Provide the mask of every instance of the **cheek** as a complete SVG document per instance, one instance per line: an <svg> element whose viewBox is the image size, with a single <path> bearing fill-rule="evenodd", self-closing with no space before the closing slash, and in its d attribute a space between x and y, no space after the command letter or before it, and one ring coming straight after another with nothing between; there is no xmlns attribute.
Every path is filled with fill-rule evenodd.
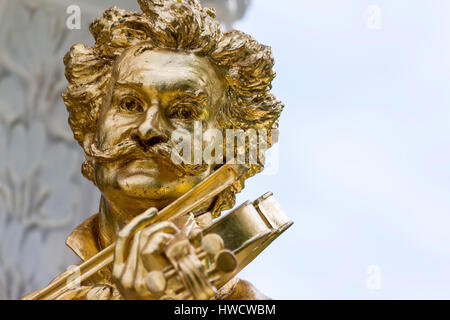
<svg viewBox="0 0 450 320"><path fill-rule="evenodd" d="M96 163L94 166L94 175L95 183L100 190L100 191L104 192L116 186L116 180L117 168L111 166L111 164L104 164Z"/></svg>
<svg viewBox="0 0 450 320"><path fill-rule="evenodd" d="M136 124L137 119L130 117L125 117L121 116L116 113L111 112L111 113L106 115L104 118L99 121L99 127L97 133L97 142L99 147L103 150L113 146L122 140L124 136L134 128Z"/></svg>

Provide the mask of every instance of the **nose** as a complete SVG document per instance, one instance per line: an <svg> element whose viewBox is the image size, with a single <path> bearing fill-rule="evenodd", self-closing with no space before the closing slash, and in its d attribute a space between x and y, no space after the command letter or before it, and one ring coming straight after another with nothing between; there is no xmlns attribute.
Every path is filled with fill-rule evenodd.
<svg viewBox="0 0 450 320"><path fill-rule="evenodd" d="M165 142L168 140L165 133L164 134L163 123L164 119L161 117L158 104L152 104L146 111L142 120L137 128L135 136L137 136L142 143L146 146L150 146L154 145L158 143Z"/></svg>

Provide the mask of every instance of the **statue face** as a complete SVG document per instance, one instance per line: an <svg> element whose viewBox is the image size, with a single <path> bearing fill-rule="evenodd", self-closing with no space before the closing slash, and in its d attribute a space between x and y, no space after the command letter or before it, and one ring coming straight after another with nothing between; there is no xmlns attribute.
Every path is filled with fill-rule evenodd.
<svg viewBox="0 0 450 320"><path fill-rule="evenodd" d="M225 82L219 72L207 58L188 53L157 49L145 49L145 46L137 46L125 51L115 64L109 90L100 115L95 141L99 150L104 151L116 148L126 141L133 141L141 151L148 152L122 156L112 161L104 162L96 162L94 168L95 182L109 202L114 203L119 207L137 214L151 206L162 208L189 190L210 174L211 168L204 169L200 172L187 174L180 168L174 166L171 158L151 151L160 146L168 146L173 130L184 129L193 133L194 121L202 121L203 130L217 126L216 115L220 106L226 103Z"/></svg>

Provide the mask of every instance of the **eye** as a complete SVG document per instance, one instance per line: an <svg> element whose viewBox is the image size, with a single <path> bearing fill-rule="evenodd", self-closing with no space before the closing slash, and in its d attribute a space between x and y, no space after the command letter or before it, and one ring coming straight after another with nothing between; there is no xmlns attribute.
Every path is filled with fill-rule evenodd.
<svg viewBox="0 0 450 320"><path fill-rule="evenodd" d="M172 119L187 120L191 120L196 117L196 114L193 107L188 105L181 105L177 106L171 107L168 113L168 117Z"/></svg>
<svg viewBox="0 0 450 320"><path fill-rule="evenodd" d="M142 102L137 99L138 98L132 97L126 97L119 101L119 110L120 112L129 113L140 113L144 112L144 108Z"/></svg>

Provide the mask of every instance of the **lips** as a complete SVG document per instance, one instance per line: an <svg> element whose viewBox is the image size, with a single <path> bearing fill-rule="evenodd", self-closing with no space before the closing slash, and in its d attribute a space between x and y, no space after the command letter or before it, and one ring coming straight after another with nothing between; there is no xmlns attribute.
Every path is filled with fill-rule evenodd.
<svg viewBox="0 0 450 320"><path fill-rule="evenodd" d="M148 158L150 159L145 159L133 160L129 161L123 166L123 170L126 175L141 175L154 177L159 174L160 170L160 166L158 164L155 160L156 159Z"/></svg>

